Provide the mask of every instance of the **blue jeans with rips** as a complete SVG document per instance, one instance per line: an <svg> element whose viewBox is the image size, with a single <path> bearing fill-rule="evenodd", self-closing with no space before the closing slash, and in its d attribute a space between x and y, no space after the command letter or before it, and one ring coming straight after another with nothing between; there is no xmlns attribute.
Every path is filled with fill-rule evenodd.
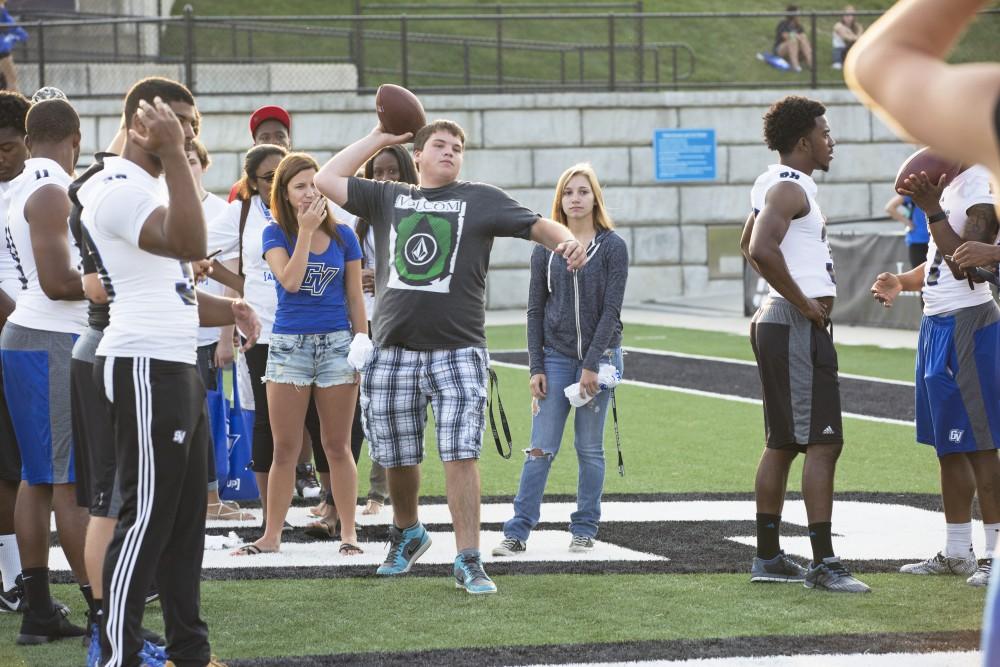
<svg viewBox="0 0 1000 667"><path fill-rule="evenodd" d="M547 384L546 397L532 403L535 407L532 422L531 442L522 470L518 492L514 500L514 516L503 525L505 537L526 541L531 531L539 522L541 502L551 465L559 451L566 421L571 407L563 392L566 387L579 381L583 367L581 361L561 354L549 347L544 347L544 365ZM600 506L605 473L603 438L605 422L611 391L601 392L587 404L576 409L574 420L574 444L578 461L577 510L572 513L569 529L572 535L594 538L597 534L601 512ZM608 349L601 358L601 363L611 363L621 372L623 367L621 348ZM541 455L532 454L533 450L541 450Z"/></svg>

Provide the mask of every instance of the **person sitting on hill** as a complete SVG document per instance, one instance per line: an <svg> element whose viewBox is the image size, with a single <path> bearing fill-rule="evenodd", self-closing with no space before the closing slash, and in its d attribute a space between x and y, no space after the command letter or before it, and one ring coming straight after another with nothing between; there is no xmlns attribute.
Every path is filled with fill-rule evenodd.
<svg viewBox="0 0 1000 667"><path fill-rule="evenodd" d="M853 5L847 5L841 18L833 27L832 38L833 55L832 60L832 68L842 70L844 57L853 45L861 36L864 30L863 26L857 19Z"/></svg>
<svg viewBox="0 0 1000 667"><path fill-rule="evenodd" d="M812 48L798 17L800 11L796 5L788 5L786 9L787 15L776 27L775 39L773 51L775 55L789 62L794 72L801 72L800 57L804 60L808 68L812 68Z"/></svg>

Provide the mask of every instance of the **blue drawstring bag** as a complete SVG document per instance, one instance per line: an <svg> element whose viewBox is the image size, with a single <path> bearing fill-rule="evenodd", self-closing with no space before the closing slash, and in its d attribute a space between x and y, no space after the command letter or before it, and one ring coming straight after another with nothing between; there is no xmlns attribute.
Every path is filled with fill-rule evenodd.
<svg viewBox="0 0 1000 667"><path fill-rule="evenodd" d="M220 488L229 477L229 430L230 408L224 393L222 370L218 368L215 389L206 392L206 399L210 431L212 439L216 469L216 478L220 483Z"/></svg>
<svg viewBox="0 0 1000 667"><path fill-rule="evenodd" d="M235 500L239 501L254 500L260 496L253 471L249 467L252 457L252 437L255 414L253 410L244 409L240 400L239 385L237 374L237 364L233 363L233 403L229 410L228 455L228 474L226 483L222 485L220 477L220 495L223 500Z"/></svg>

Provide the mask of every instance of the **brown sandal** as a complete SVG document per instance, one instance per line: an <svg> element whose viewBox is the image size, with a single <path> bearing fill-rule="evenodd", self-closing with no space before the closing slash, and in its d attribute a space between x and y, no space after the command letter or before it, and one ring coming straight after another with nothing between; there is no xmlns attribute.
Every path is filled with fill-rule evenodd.
<svg viewBox="0 0 1000 667"><path fill-rule="evenodd" d="M359 555L365 552L357 545L344 542L340 547L338 551L340 555L345 556L354 556Z"/></svg>
<svg viewBox="0 0 1000 667"><path fill-rule="evenodd" d="M304 530L304 534L315 539L326 540L332 540L336 539L337 531L337 524L340 523L336 520L331 522L326 519L321 519L307 525Z"/></svg>

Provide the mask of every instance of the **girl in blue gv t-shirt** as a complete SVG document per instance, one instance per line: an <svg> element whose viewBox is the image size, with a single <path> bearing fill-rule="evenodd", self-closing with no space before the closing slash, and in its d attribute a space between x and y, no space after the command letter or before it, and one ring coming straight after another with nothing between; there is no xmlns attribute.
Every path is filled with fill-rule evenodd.
<svg viewBox="0 0 1000 667"><path fill-rule="evenodd" d="M264 378L274 444L274 459L268 476L264 536L234 552L238 556L279 551L283 527L294 489L295 471L310 394L314 399L321 424L322 444L330 465L333 498L341 521L341 556L360 555L354 519L357 494L357 470L350 448L351 418L358 392L358 375L347 359L354 333L367 336L367 321L361 285L361 247L351 227L336 222L312 182L319 166L309 154L293 153L285 156L275 171L271 194L271 211L275 221L263 230L263 254L274 276L278 301Z"/></svg>

